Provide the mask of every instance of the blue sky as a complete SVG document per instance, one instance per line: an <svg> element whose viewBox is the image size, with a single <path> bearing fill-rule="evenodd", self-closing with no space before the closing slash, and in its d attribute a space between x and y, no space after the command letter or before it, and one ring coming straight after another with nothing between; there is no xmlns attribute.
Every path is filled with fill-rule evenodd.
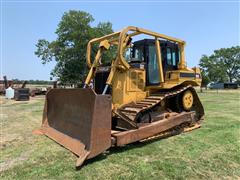
<svg viewBox="0 0 240 180"><path fill-rule="evenodd" d="M53 62L46 65L42 65L39 59L34 55L35 45L38 39L44 38L50 41L56 39L55 31L63 13L70 10L82 10L88 12L93 15L95 21L94 25L101 21L110 21L113 25L114 31L119 30L129 25L137 26L185 40L187 42L186 51L186 57L189 67L196 66L203 54L209 55L216 49L239 45L240 39L239 35L240 29L240 20L239 15L240 3L236 1L232 1L218 2L220 1L202 2L189 2L185 1L179 2L146 2L88 2L53 2L40 1L36 2L18 1L3 1L1 9L1 27L2 33L1 40L2 44L1 65L2 70L1 75L6 75L10 78L26 79L36 79L49 80L51 71L56 63Z"/></svg>

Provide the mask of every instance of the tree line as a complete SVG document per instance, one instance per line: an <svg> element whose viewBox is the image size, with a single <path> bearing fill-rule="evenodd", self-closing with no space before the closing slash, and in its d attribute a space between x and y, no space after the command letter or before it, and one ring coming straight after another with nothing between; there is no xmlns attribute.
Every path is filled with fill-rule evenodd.
<svg viewBox="0 0 240 180"><path fill-rule="evenodd" d="M240 46L232 46L234 47L226 48L222 48L218 50L215 50L213 54L209 56L205 55L204 54L200 60L200 61L199 65L201 69L202 75L202 85L204 86L208 84L210 82L235 82L239 84L240 84Z"/></svg>
<svg viewBox="0 0 240 180"><path fill-rule="evenodd" d="M13 83L16 84L23 84L25 80L26 81L27 81L27 84L44 85L52 85L53 83L53 81L40 80L26 80L12 79Z"/></svg>

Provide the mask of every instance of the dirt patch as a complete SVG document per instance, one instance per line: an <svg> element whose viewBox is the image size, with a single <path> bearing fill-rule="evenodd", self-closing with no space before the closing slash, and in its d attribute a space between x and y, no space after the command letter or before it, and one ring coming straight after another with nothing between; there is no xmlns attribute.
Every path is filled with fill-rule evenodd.
<svg viewBox="0 0 240 180"><path fill-rule="evenodd" d="M18 142L23 140L24 139L23 137L18 135L19 134L10 134L6 136L1 135L0 142L0 150L4 148L5 148L10 145Z"/></svg>
<svg viewBox="0 0 240 180"><path fill-rule="evenodd" d="M22 163L28 159L32 151L31 149L30 151L24 152L18 157L13 159L8 159L0 163L0 172L6 171L7 170L13 167Z"/></svg>

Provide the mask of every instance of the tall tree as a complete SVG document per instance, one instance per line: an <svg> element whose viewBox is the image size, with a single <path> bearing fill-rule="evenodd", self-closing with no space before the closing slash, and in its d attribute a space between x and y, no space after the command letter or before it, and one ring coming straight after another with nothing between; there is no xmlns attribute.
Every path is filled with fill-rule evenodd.
<svg viewBox="0 0 240 180"><path fill-rule="evenodd" d="M206 78L207 78L211 81L217 82L221 82L230 81L230 82L237 81L240 77L240 46L234 46L236 47L226 48L222 48L218 50L215 50L213 54L209 56L203 55L201 59L200 60L200 64L199 64L202 71Z"/></svg>
<svg viewBox="0 0 240 180"><path fill-rule="evenodd" d="M86 49L88 41L93 38L105 35L113 32L112 28L112 24L109 22L101 22L95 27L90 26L94 22L94 18L88 12L71 10L69 12L65 12L61 19L55 32L57 36L56 40L50 42L44 39L39 39L36 45L36 49L35 54L40 58L42 63L45 64L51 61L56 60L56 67L52 70L51 75L58 78L65 83L80 83L83 79L86 73Z"/></svg>
<svg viewBox="0 0 240 180"><path fill-rule="evenodd" d="M222 48L218 50L214 51L215 55L216 61L221 63L224 66L222 66L225 71L227 76L228 76L228 80L231 82L235 81L240 78L240 46L235 46L237 47L226 48Z"/></svg>

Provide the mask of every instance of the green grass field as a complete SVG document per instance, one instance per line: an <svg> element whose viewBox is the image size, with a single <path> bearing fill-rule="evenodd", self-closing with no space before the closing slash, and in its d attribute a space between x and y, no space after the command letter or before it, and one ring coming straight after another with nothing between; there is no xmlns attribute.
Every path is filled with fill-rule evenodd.
<svg viewBox="0 0 240 180"><path fill-rule="evenodd" d="M205 108L205 120L202 124L202 128L165 139L142 143L137 143L119 148L114 148L92 160L87 161L83 167L79 171L74 168L76 156L53 141L44 136L37 135L33 135L32 131L40 127L43 105L44 101L43 97L36 97L28 102L16 102L12 100L8 101L1 97L0 101L1 105L1 140L0 144L1 152L0 167L1 179L106 179L240 179L240 91L212 91L198 94Z"/></svg>

